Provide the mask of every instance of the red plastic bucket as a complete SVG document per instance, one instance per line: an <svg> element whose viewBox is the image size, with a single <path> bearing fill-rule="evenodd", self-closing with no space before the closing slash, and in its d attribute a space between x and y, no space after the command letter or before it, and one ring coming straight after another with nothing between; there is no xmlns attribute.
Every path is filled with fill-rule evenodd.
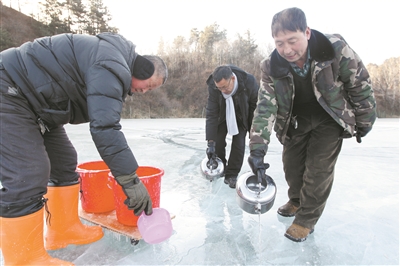
<svg viewBox="0 0 400 266"><path fill-rule="evenodd" d="M145 166L139 166L136 172L142 182L146 187L149 193L150 197L152 201L152 207L157 209L160 205L161 179L164 173L164 170L155 167ZM122 188L116 181L111 173L109 173L109 178L111 179L113 186L115 207L116 211L117 220L122 224L130 226L137 226L137 222L139 217L134 215L133 210L129 210L127 206L124 203L127 197L123 191Z"/></svg>
<svg viewBox="0 0 400 266"><path fill-rule="evenodd" d="M111 211L115 209L112 186L109 182L108 175L110 171L108 167L104 161L94 161L82 163L77 166L77 171L80 175L81 179L81 187L82 191L81 200L81 205L84 211L91 213L100 213L107 212Z"/></svg>

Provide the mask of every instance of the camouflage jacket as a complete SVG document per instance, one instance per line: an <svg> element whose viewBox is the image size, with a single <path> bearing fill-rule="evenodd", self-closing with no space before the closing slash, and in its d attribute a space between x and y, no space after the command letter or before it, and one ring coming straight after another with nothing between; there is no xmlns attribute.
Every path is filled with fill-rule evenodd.
<svg viewBox="0 0 400 266"><path fill-rule="evenodd" d="M372 127L376 117L376 104L368 72L358 55L354 52L340 35L325 35L317 31L313 30L308 44L312 60L311 65L312 84L314 93L319 103L324 109L343 129L342 138L348 138L353 136L356 127ZM290 123L295 93L294 82L289 63L274 50L269 57L261 62L262 75L257 105L250 134L250 151L262 147L267 151L273 125L278 139L283 145L288 138L286 134Z"/></svg>

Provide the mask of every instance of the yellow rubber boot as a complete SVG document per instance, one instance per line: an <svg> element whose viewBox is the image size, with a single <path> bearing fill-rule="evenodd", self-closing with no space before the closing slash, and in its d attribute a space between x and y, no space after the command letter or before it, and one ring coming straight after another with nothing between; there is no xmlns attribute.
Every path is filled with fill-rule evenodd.
<svg viewBox="0 0 400 266"><path fill-rule="evenodd" d="M0 229L1 227L0 238L1 248L5 265L74 265L72 263L54 258L49 255L44 248L43 231L44 231L43 208L42 209L32 214L20 217L12 218L8 218L0 217Z"/></svg>
<svg viewBox="0 0 400 266"><path fill-rule="evenodd" d="M80 245L95 242L103 237L103 232L101 226L88 226L82 224L78 215L79 193L79 184L59 187L48 187L48 191L45 197L48 197L47 205L50 213L50 217L47 222L47 230L45 236L45 249L50 250L64 248L70 244Z"/></svg>

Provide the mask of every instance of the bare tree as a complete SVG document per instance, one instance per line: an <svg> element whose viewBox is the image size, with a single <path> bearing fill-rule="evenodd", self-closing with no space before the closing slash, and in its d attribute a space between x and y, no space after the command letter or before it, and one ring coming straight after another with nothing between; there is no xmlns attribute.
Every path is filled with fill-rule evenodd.
<svg viewBox="0 0 400 266"><path fill-rule="evenodd" d="M367 67L371 77L372 84L377 102L377 111L379 117L400 117L400 57L392 58L385 60L383 64L379 66L375 64L369 64Z"/></svg>

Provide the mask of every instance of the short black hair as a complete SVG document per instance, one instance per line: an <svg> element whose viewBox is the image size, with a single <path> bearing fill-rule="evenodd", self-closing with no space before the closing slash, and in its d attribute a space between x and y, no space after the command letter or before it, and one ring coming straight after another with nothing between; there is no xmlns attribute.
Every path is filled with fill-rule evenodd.
<svg viewBox="0 0 400 266"><path fill-rule="evenodd" d="M298 31L304 32L308 28L305 13L300 9L296 7L291 7L293 8L288 8L281 11L275 14L272 20L271 29L272 37L276 36L280 32L290 31L294 32Z"/></svg>
<svg viewBox="0 0 400 266"><path fill-rule="evenodd" d="M227 80L228 79L233 75L232 69L227 65L221 65L223 66L219 66L214 70L212 75L213 77L214 82L218 83L219 82L223 79Z"/></svg>

